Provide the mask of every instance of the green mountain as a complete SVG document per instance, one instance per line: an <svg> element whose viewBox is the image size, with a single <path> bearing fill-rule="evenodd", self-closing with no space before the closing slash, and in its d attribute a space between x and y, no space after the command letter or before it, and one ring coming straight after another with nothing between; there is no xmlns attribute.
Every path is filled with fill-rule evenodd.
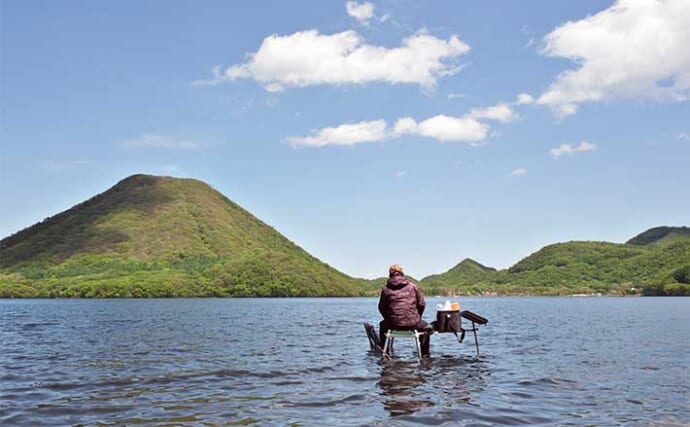
<svg viewBox="0 0 690 427"><path fill-rule="evenodd" d="M421 283L425 288L428 293L441 295L442 294L454 293L459 289L463 289L464 293L481 294L482 290L476 287L479 283L489 281L496 274L496 269L485 266L469 258L466 258L445 273L425 277Z"/></svg>
<svg viewBox="0 0 690 427"><path fill-rule="evenodd" d="M442 275L430 276L422 280L421 285L447 293L476 294L523 294L528 295L609 294L690 295L690 229L686 227L658 227L644 232L623 244L603 242L570 242L548 245L518 262L507 270L495 271L470 267L466 260Z"/></svg>
<svg viewBox="0 0 690 427"><path fill-rule="evenodd" d="M336 296L377 295L386 278L368 280L352 278L323 263L205 183L191 179L137 175L125 179L103 193L0 241L0 297L170 297L193 296ZM624 244L601 242L571 242L548 245L505 270L495 270L468 258L444 273L426 277L419 282L427 294L531 295L608 294L690 295L690 227L657 227L637 235Z"/></svg>
<svg viewBox="0 0 690 427"><path fill-rule="evenodd" d="M0 241L0 296L116 296L293 296L358 295L363 292L363 282L349 277L321 262L206 184L197 180L141 175L135 175L123 180L110 189L68 210L21 231Z"/></svg>
<svg viewBox="0 0 690 427"><path fill-rule="evenodd" d="M663 226L650 229L634 237L626 242L626 244L633 245L661 245L676 241L681 241L690 238L690 227L667 227Z"/></svg>

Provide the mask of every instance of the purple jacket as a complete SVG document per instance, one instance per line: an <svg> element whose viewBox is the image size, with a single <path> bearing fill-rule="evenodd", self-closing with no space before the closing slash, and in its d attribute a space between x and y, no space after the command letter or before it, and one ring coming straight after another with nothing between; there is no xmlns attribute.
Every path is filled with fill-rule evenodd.
<svg viewBox="0 0 690 427"><path fill-rule="evenodd" d="M382 289L378 306L379 311L385 320L394 326L403 326L407 327L416 325L420 320L425 308L425 302L424 297L417 285L410 281L402 275L394 275L388 279L386 286Z"/></svg>

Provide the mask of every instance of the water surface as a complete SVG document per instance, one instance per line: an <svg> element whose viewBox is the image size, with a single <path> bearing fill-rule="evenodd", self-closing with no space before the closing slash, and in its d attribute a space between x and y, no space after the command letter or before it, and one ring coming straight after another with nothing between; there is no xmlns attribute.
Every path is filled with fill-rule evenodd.
<svg viewBox="0 0 690 427"><path fill-rule="evenodd" d="M370 354L361 322L379 323L375 298L329 299L30 300L0 300L0 426L128 425L145 426L211 426L215 425L302 426L320 425L385 426L427 425L442 426L559 425L690 426L690 298L603 298L460 298L462 306L490 319L479 333L481 356L475 357L471 334L461 345L449 334L432 337L432 358L417 362L411 343L399 340L396 360L382 361ZM428 297L427 320L432 320L433 307L442 300Z"/></svg>

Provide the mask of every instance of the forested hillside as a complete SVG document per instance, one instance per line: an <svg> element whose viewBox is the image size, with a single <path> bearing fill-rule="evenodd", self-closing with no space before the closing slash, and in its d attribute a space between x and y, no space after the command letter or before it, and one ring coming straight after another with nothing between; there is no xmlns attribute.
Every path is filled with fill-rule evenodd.
<svg viewBox="0 0 690 427"><path fill-rule="evenodd" d="M602 242L568 242L549 245L530 255L506 270L497 271L486 268L469 268L466 260L444 274L431 276L422 281L423 285L438 293L530 295L609 294L690 295L690 234L687 227L659 227L640 234L625 244Z"/></svg>
<svg viewBox="0 0 690 427"><path fill-rule="evenodd" d="M0 241L0 296L100 297L207 296L297 296L358 295L362 293L363 282L349 277L321 262L251 214L204 183L196 180L142 175L135 175L123 180L107 191L74 207Z"/></svg>
<svg viewBox="0 0 690 427"><path fill-rule="evenodd" d="M142 175L135 175L123 180L107 191L0 241L0 297L125 297L250 296L339 296L376 295L386 279L366 280L349 277L317 259L205 183L196 180ZM506 270L497 270L467 258L445 273L427 277L419 282L426 294L530 295L609 294L690 295L690 227L657 227L637 235L624 244L601 242L571 242L549 245L528 256Z"/></svg>

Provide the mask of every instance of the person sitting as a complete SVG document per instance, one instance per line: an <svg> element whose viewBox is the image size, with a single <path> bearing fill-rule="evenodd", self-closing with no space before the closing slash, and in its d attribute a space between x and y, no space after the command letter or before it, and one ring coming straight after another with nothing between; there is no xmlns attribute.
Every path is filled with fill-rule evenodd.
<svg viewBox="0 0 690 427"><path fill-rule="evenodd" d="M382 288L378 305L378 309L383 318L380 324L380 329L379 333L381 345L385 344L386 332L391 329L398 330L416 330L427 332L420 337L422 356L429 356L430 336L427 323L421 319L426 306L424 297L422 292L416 284L406 278L400 265L394 264L389 269L389 276L386 285Z"/></svg>

